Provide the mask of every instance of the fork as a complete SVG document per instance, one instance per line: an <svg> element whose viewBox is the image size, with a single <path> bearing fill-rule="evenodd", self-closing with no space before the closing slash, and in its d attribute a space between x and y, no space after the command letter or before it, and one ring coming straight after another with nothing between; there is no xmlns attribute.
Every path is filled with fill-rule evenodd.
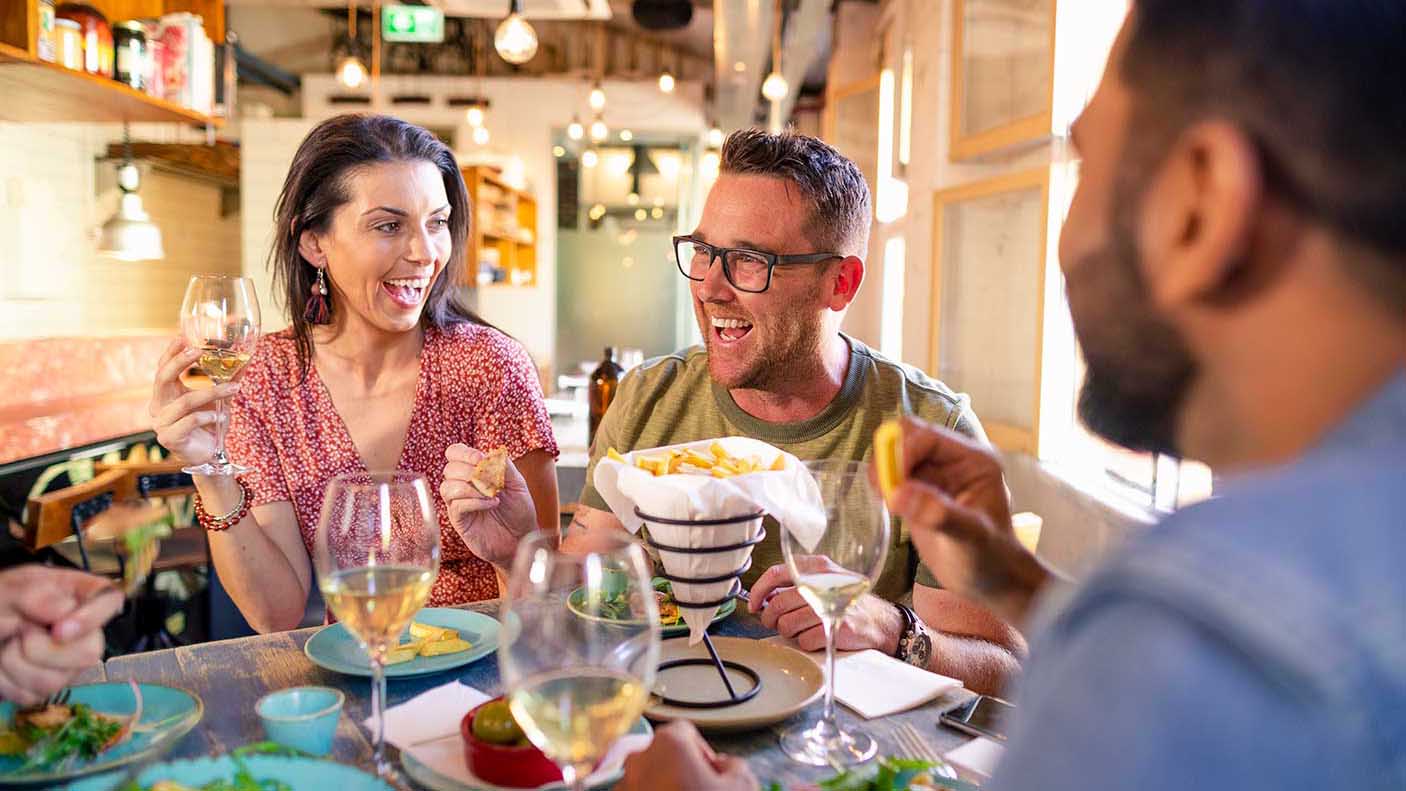
<svg viewBox="0 0 1406 791"><path fill-rule="evenodd" d="M62 705L67 703L71 696L71 688L66 687L48 696L40 706L45 707L55 705Z"/></svg>
<svg viewBox="0 0 1406 791"><path fill-rule="evenodd" d="M936 767L929 777L933 784L955 791L978 791L978 786L956 778L956 773L948 762L921 735L910 723L903 722L898 724L892 733L895 742L900 751L910 753L912 757L932 763Z"/></svg>

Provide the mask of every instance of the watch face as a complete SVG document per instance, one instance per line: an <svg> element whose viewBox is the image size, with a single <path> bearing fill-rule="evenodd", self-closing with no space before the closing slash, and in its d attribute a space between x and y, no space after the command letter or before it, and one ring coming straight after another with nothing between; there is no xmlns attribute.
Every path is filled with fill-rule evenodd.
<svg viewBox="0 0 1406 791"><path fill-rule="evenodd" d="M909 663L922 668L927 668L931 656L932 648L932 642L930 636L924 631L920 630L914 637L907 659Z"/></svg>

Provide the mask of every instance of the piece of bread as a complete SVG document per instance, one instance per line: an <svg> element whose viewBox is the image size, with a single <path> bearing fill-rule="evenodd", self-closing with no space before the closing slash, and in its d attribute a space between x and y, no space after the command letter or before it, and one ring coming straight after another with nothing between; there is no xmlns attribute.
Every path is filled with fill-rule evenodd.
<svg viewBox="0 0 1406 791"><path fill-rule="evenodd" d="M485 497L494 497L504 488L505 482L507 459L507 450L500 447L490 452L481 459L472 471L469 482Z"/></svg>

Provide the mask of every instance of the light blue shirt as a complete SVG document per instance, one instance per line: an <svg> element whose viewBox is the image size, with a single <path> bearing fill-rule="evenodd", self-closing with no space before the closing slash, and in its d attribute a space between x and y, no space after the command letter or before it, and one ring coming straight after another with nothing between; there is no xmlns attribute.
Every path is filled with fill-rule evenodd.
<svg viewBox="0 0 1406 791"><path fill-rule="evenodd" d="M1005 758L988 788L1048 791L1106 789L1148 791L1406 789L1406 374L1400 374L1299 461L1232 482L1213 500L1185 509L1137 537L1096 573L1034 643Z"/></svg>

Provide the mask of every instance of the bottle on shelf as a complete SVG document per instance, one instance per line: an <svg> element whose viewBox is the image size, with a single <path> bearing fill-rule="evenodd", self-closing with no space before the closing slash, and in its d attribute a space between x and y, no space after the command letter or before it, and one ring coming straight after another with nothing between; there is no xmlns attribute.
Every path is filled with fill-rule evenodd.
<svg viewBox="0 0 1406 791"><path fill-rule="evenodd" d="M612 347L605 347L602 361L591 375L589 386L589 423L588 446L593 445L596 431L615 394L623 369L616 362L616 349Z"/></svg>

